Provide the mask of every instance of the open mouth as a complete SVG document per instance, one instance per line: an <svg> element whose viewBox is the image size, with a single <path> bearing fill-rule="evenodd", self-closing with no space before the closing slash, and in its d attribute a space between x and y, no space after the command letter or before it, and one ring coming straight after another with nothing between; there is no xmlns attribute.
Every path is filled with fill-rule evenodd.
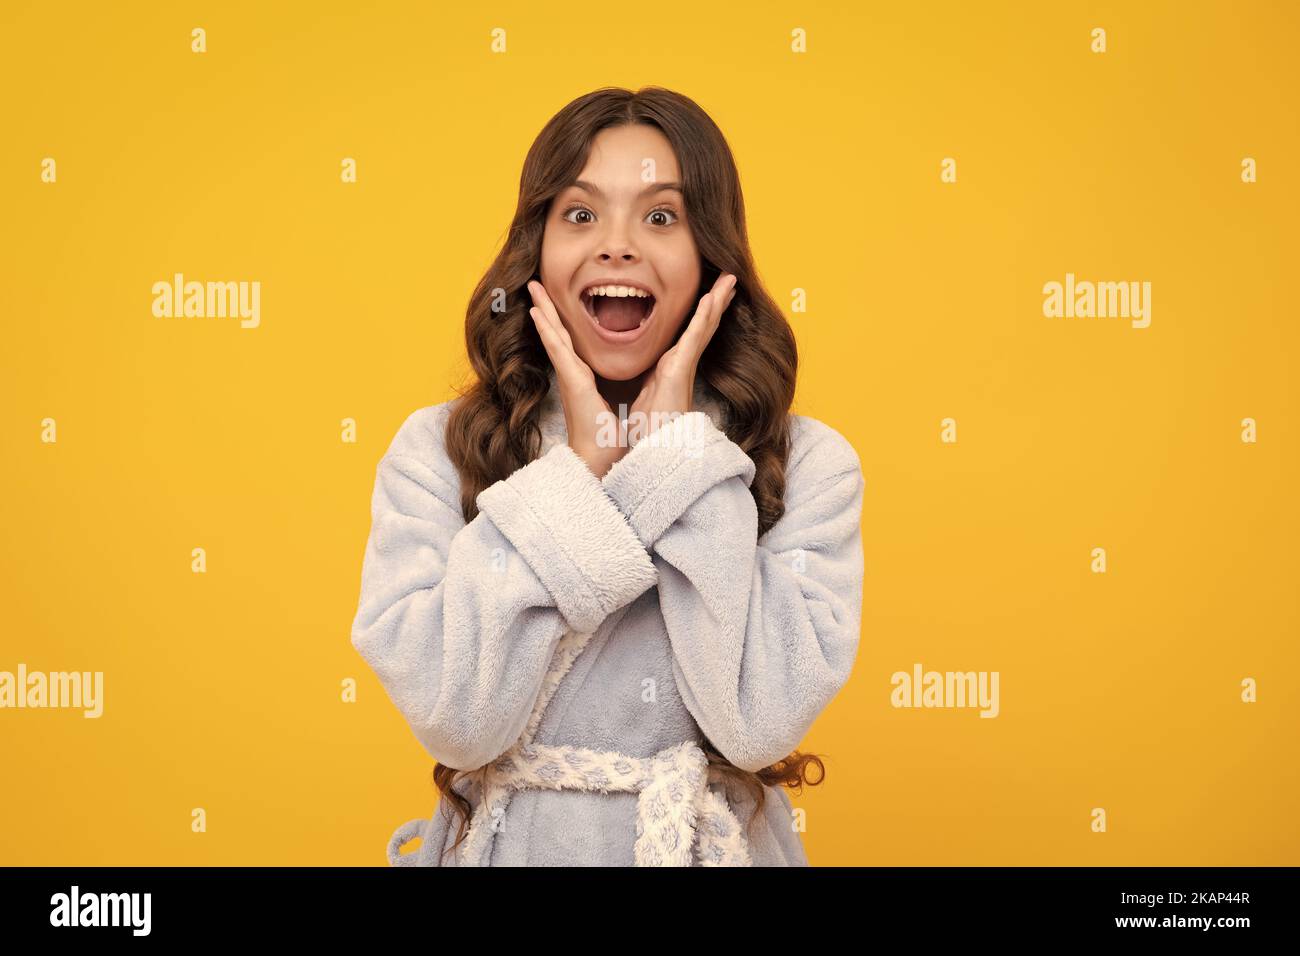
<svg viewBox="0 0 1300 956"><path fill-rule="evenodd" d="M644 290L621 287L623 295L609 287L595 287L582 292L580 297L583 307L600 328L608 332L619 334L635 333L649 321L654 312L656 301L653 295Z"/></svg>

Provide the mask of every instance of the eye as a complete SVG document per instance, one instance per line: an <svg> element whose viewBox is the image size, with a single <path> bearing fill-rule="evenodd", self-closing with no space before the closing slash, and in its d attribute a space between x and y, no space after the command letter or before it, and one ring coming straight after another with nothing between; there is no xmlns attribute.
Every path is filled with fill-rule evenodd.
<svg viewBox="0 0 1300 956"><path fill-rule="evenodd" d="M678 219L676 212L672 209L668 207L658 207L651 211L650 215L664 214L672 217L672 222L676 222ZM670 225L673 223L656 223L656 225Z"/></svg>
<svg viewBox="0 0 1300 956"><path fill-rule="evenodd" d="M570 214L579 212L594 216L589 208L581 204L575 204L567 207L561 215L563 220L577 224L587 224L588 221L580 221L570 218ZM651 224L662 227L666 227L678 221L678 214L670 207L658 207L649 212L648 217L660 214L672 217L671 222L656 222Z"/></svg>
<svg viewBox="0 0 1300 956"><path fill-rule="evenodd" d="M571 222L575 221L569 218L569 214L573 212L585 212L589 214L592 212L584 206L576 204L566 208L562 214L562 219ZM586 224L584 223L576 223L579 224Z"/></svg>

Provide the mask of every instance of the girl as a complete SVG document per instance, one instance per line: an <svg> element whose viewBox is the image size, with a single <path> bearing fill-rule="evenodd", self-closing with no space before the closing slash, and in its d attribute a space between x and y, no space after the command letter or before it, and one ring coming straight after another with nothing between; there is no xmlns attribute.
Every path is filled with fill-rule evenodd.
<svg viewBox="0 0 1300 956"><path fill-rule="evenodd" d="M808 865L785 786L801 786L816 757L793 750L850 674L858 646L863 567L860 521L864 481L856 451L835 429L789 410L795 390L796 346L786 319L758 282L747 241L738 173L725 138L704 111L683 95L655 88L597 90L567 105L544 128L525 159L517 210L506 244L472 295L466 324L468 355L478 380L455 400L415 411L403 423L378 466L353 641L432 758L441 811L398 827L387 849L393 865ZM418 836L420 849L402 855L399 847Z"/></svg>

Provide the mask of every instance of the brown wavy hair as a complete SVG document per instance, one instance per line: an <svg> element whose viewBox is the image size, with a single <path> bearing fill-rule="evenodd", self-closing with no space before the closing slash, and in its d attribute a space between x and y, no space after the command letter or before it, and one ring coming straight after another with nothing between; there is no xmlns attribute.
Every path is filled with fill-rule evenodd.
<svg viewBox="0 0 1300 956"><path fill-rule="evenodd" d="M796 341L786 318L758 281L748 241L739 175L728 143L709 115L688 97L657 86L634 91L606 86L573 100L548 121L532 145L523 164L517 208L504 245L471 295L466 318L466 351L476 379L460 391L448 418L445 443L461 479L461 508L467 524L477 515L477 494L536 458L540 449L539 410L548 392L551 362L528 311L532 303L525 283L538 277L542 239L552 200L582 173L595 135L603 129L637 123L655 126L670 142L678 159L687 220L701 257L701 282L696 299L708 291L721 271L737 276L733 300L701 357L696 371L719 397L727 436L752 458L756 469L751 489L757 508L759 538L784 514L785 468L789 450L789 411L794 395L797 367ZM756 799L750 825L763 805L765 784L799 788L822 783L826 769L817 755L797 752L755 773L736 768L706 738L702 746L710 766L749 789ZM472 808L469 801L451 788L461 770L437 764L432 780L459 816L458 835L449 852L465 838ZM807 780L807 768L818 766L818 779Z"/></svg>

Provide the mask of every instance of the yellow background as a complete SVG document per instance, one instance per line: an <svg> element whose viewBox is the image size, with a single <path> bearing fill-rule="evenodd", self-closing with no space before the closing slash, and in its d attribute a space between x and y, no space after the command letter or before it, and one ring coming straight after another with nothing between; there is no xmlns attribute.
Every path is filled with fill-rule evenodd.
<svg viewBox="0 0 1300 956"><path fill-rule="evenodd" d="M1287 3L994 4L667 3L589 8L505 1L477 11L450 4L12 4L0 6L0 199L3 203L3 597L0 670L104 670L105 715L96 721L71 710L1 710L0 864L379 864L393 828L435 809L431 762L350 643L376 461L411 410L447 399L464 372L464 305L509 227L524 152L547 119L570 99L601 85L663 85L693 96L725 130L741 168L753 248L765 284L788 311L792 288L808 290L808 312L790 315L802 350L797 411L829 422L858 448L866 474L863 640L853 676L803 744L827 756L828 781L793 798L809 815L804 841L813 864L1297 864L1297 354L1297 8ZM891 708L889 676L920 661L927 669L1000 671L1001 715ZM151 286L179 271L189 279L262 282L262 326L241 330L236 319L154 319ZM1152 322L1044 318L1042 285L1069 272L1081 279L1152 282ZM357 158L359 183L340 183L342 157ZM208 573L191 573L191 548L207 548ZM1090 573L1092 548L1107 548L1108 573ZM792 28L808 30L808 53L790 53ZM490 53L491 28L507 29L507 53ZM942 157L957 159L958 182L940 183ZM1258 680L1259 703L1240 701L1242 678ZM38 440L44 417L57 419L57 445ZM359 702L340 702L343 678L358 679ZM1089 51L1094 26L1108 30L1108 52ZM1240 441L1242 418L1258 421L1258 444ZM190 52L194 26L207 29L208 53ZM1258 160L1258 183L1240 181L1244 156ZM342 418L357 419L358 443L340 441ZM957 444L939 442L943 418L957 420ZM1091 808L1107 809L1108 832L1091 832ZM44 157L56 158L58 183L39 181ZM207 833L190 832L193 807L207 809Z"/></svg>

